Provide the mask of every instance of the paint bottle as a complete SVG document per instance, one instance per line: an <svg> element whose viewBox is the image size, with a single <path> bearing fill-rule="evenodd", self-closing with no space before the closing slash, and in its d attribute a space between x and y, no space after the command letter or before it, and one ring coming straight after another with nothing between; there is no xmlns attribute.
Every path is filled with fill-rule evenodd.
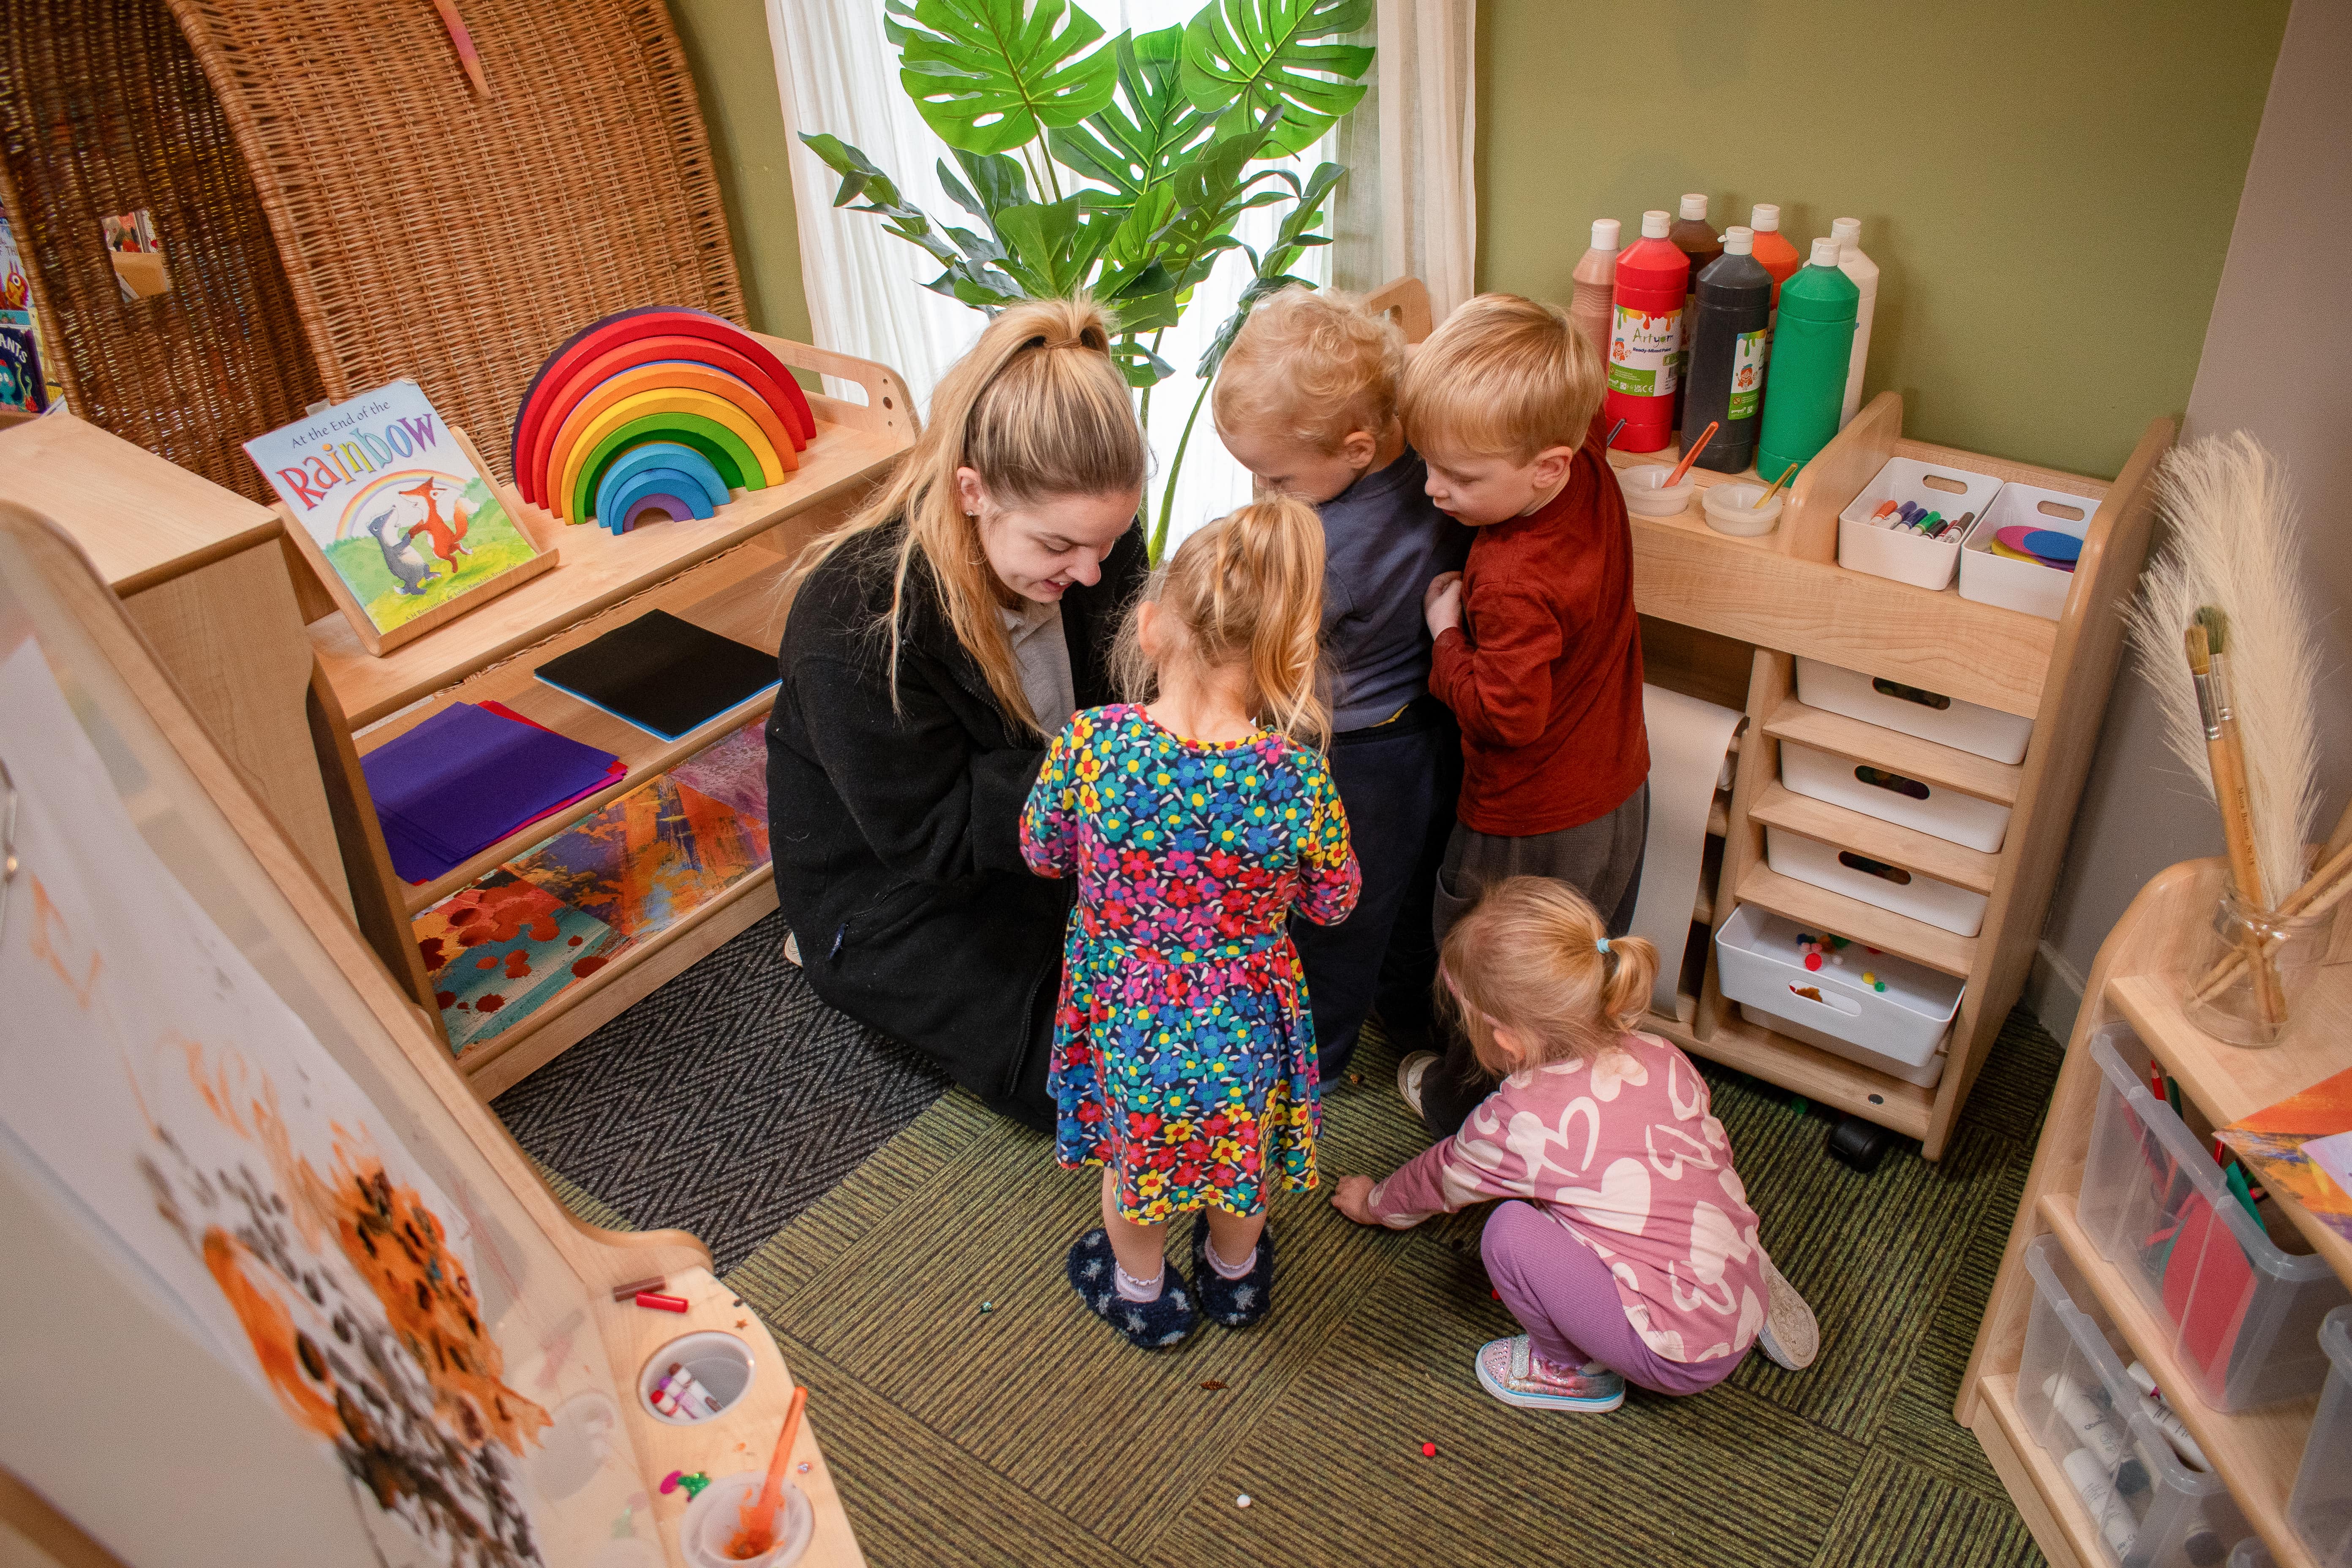
<svg viewBox="0 0 2352 1568"><path fill-rule="evenodd" d="M1686 291L1684 311L1684 344L1676 373L1675 421L1677 430L1703 429L1705 421L1688 421L1685 416L1691 332L1693 329L1696 283L1699 272L1723 252L1724 246L1707 220L1708 196L1700 193L1687 193L1680 197L1679 216L1670 228L1668 237L1689 259L1690 289Z"/></svg>
<svg viewBox="0 0 2352 1568"><path fill-rule="evenodd" d="M1781 288L1779 323L1769 359L1769 391L1759 427L1758 470L1778 475L1791 463L1805 464L1836 435L1849 366L1860 289L1839 268L1839 242L1825 237L1814 242L1811 264L1790 276Z"/></svg>
<svg viewBox="0 0 2352 1568"><path fill-rule="evenodd" d="M1731 474L1745 470L1753 460L1765 389L1764 347L1773 279L1752 257L1752 230L1734 226L1724 237L1724 254L1708 264L1696 279L1694 307L1688 320L1688 397L1684 427L1703 429L1709 421L1719 423L1718 432L1696 459L1696 466Z"/></svg>
<svg viewBox="0 0 2352 1568"><path fill-rule="evenodd" d="M1593 220L1590 247L1572 272L1572 298L1570 312L1571 324L1592 346L1601 363L1607 365L1613 309L1613 289L1621 229L1620 220L1608 218Z"/></svg>
<svg viewBox="0 0 2352 1568"><path fill-rule="evenodd" d="M1672 442L1676 361L1681 343L1682 310L1688 285L1689 259L1668 237L1672 219L1664 209L1654 209L1643 215L1643 237L1618 256L1612 297L1613 308L1602 418L1628 421L1614 448L1633 452L1658 451Z"/></svg>
<svg viewBox="0 0 2352 1568"><path fill-rule="evenodd" d="M1839 421L1841 430L1853 417L1860 405L1880 268L1859 247L1860 219L1841 216L1832 221L1832 237L1840 243L1840 269L1859 287L1860 298L1848 378Z"/></svg>
<svg viewBox="0 0 2352 1568"><path fill-rule="evenodd" d="M1803 266L1803 257L1790 241L1780 233L1780 209L1777 205L1759 204L1752 208L1750 227L1754 230L1753 255L1773 279L1771 307L1774 318L1768 330L1767 346L1769 354L1772 332L1776 332L1781 285Z"/></svg>

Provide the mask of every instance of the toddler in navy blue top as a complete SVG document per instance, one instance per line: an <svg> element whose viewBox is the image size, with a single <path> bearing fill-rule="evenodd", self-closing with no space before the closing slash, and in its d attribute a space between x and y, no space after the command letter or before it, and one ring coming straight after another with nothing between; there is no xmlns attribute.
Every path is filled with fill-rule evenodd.
<svg viewBox="0 0 2352 1568"><path fill-rule="evenodd" d="M1471 534L1428 501L1423 461L1406 445L1395 398L1405 351L1398 328L1351 295L1290 287L1258 303L1224 358L1211 399L1218 436L1264 489L1288 492L1317 506L1325 531L1326 572L1321 647L1333 686L1329 770L1347 811L1363 875L1362 898L1348 921L1328 929L1294 921L1293 936L1305 965L1324 1083L1333 1080L1352 1055L1362 1023L1376 1004L1391 1038L1407 1050L1425 1042L1434 962L1430 893L1454 818L1460 773L1459 738L1450 713L1428 693L1433 646L1422 605L1429 581L1464 566Z"/></svg>

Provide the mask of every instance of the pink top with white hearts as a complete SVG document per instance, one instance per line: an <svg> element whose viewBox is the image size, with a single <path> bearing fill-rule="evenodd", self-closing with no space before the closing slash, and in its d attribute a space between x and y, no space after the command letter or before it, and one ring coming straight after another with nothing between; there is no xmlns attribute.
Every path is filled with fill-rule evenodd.
<svg viewBox="0 0 2352 1568"><path fill-rule="evenodd" d="M1609 1265L1629 1322L1651 1350L1667 1361L1688 1364L1747 1351L1764 1321L1768 1294L1757 1220L1732 1165L1729 1139L1709 1110L1707 1085L1679 1048L1654 1036L1629 1033L1598 1053L1511 1075L1469 1115L1456 1136L1424 1152L1373 1188L1369 1200L1373 1215L1391 1228L1408 1228L1432 1216L1496 1197L1530 1200Z"/></svg>

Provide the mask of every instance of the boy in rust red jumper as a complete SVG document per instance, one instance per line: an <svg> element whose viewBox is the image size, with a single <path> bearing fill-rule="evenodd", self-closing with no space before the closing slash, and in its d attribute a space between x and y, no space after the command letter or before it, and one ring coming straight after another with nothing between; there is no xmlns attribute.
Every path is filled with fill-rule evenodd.
<svg viewBox="0 0 2352 1568"><path fill-rule="evenodd" d="M1464 782L1434 898L1438 941L1488 886L1521 874L1549 877L1574 886L1603 917L1612 936L1627 931L1636 899L1647 826L1649 765L1629 522L1596 423L1605 379L1598 356L1560 310L1515 296L1488 293L1459 308L1412 357L1400 393L1408 438L1428 463L1427 493L1439 509L1475 530L1465 571L1432 580L1423 605L1434 644L1430 689L1453 710L1462 731ZM1416 1051L1400 1067L1399 1087L1434 1135L1449 1136L1492 1086L1459 1039L1444 1057Z"/></svg>

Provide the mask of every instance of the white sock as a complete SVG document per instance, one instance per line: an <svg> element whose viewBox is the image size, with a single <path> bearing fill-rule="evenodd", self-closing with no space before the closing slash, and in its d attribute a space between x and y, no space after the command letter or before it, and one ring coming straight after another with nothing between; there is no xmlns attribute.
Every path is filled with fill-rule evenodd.
<svg viewBox="0 0 2352 1568"><path fill-rule="evenodd" d="M1248 1256L1240 1264L1228 1264L1219 1254L1212 1238L1204 1247L1204 1253L1210 1267L1220 1278L1229 1280L1236 1280L1246 1277L1255 1268L1258 1256L1258 1247L1254 1246Z"/></svg>
<svg viewBox="0 0 2352 1568"><path fill-rule="evenodd" d="M1139 1280L1130 1275L1121 1267L1115 1264L1115 1289L1119 1298L1131 1302L1147 1303L1156 1300L1160 1295L1165 1270L1157 1271L1149 1280Z"/></svg>

